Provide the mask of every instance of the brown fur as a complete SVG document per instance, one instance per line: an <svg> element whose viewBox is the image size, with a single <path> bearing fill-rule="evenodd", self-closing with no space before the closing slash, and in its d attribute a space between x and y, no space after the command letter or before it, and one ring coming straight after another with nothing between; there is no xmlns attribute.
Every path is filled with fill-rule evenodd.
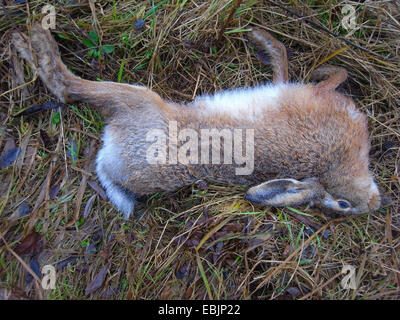
<svg viewBox="0 0 400 320"><path fill-rule="evenodd" d="M190 184L198 179L209 178L230 183L253 184L276 178L287 178L298 179L313 178L318 179L319 183L294 184L296 188L315 188L308 195L317 194L315 202L322 201L322 194L337 199L344 198L351 202L357 213L379 208L381 195L373 188L373 178L368 169L368 157L369 147L366 117L357 110L353 101L334 90L348 76L344 69L336 67L324 67L315 75L328 77L317 85L286 86L278 108L266 108L262 115L254 121L232 117L229 113L207 113L201 101L190 107L163 101L159 95L143 87L109 82L94 82L81 79L70 72L61 61L56 43L48 32L35 25L30 39L19 33L14 33L14 44L20 53L37 71L42 80L57 97L63 102L84 101L98 107L109 122L107 130L118 158L106 159L99 163L99 168L113 183L136 194L149 194L159 191L172 191L179 187ZM204 128L255 129L255 166L253 174L246 176L235 175L234 167L229 165L186 165L180 164L150 165L146 159L146 151L151 143L146 141L146 135L149 130L156 128L168 133L169 121L177 121L178 129L187 128L198 130ZM264 31L257 29L251 34L252 39L271 54L274 71L274 83L280 83L288 81L286 50L282 44ZM250 189L248 195L255 194L266 186ZM278 183L266 185L269 189Z"/></svg>

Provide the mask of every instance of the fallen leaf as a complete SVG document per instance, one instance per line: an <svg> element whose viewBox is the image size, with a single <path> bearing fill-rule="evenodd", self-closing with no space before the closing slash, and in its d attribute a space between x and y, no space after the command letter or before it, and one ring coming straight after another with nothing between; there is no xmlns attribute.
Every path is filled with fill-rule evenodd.
<svg viewBox="0 0 400 320"><path fill-rule="evenodd" d="M41 252L41 251L43 247L43 242L41 238L41 235L35 231L33 231L33 232L23 239L16 249L16 253L23 256L30 255L34 256Z"/></svg>
<svg viewBox="0 0 400 320"><path fill-rule="evenodd" d="M70 257L60 262L56 265L56 270L60 270L67 266L69 265L67 264L72 264L70 265L76 264L76 263L78 259L78 258L73 256L71 257Z"/></svg>
<svg viewBox="0 0 400 320"><path fill-rule="evenodd" d="M86 263L95 255L97 251L96 247L94 243L90 243L86 248L85 250L84 259Z"/></svg>
<svg viewBox="0 0 400 320"><path fill-rule="evenodd" d="M57 184L57 185L52 186L49 191L49 196L50 200L55 200L57 197L57 195L60 189L60 185Z"/></svg>
<svg viewBox="0 0 400 320"><path fill-rule="evenodd" d="M109 266L110 268L110 263L106 263L101 269L99 272L89 284L86 288L85 291L85 295L89 295L99 288L103 285L105 279L108 272Z"/></svg>
<svg viewBox="0 0 400 320"><path fill-rule="evenodd" d="M284 252L283 250L282 257L285 258L289 256L289 255L293 250L292 246L288 244L285 247Z"/></svg>
<svg viewBox="0 0 400 320"><path fill-rule="evenodd" d="M10 166L17 158L21 151L22 150L18 147L17 147L6 150L0 158L0 168L4 168Z"/></svg>
<svg viewBox="0 0 400 320"><path fill-rule="evenodd" d="M87 265L81 264L83 265L79 265L75 267L75 271L80 272L82 272L87 273L89 270L89 266Z"/></svg>
<svg viewBox="0 0 400 320"><path fill-rule="evenodd" d="M73 139L67 147L67 154L68 156L71 160L74 165L78 158L79 150L77 142L74 140Z"/></svg>
<svg viewBox="0 0 400 320"><path fill-rule="evenodd" d="M216 245L215 252L218 254L220 254L222 250L224 244L223 241L219 241Z"/></svg>
<svg viewBox="0 0 400 320"><path fill-rule="evenodd" d="M392 141L387 141L383 143L382 148L385 152L386 151L394 147L394 142Z"/></svg>
<svg viewBox="0 0 400 320"><path fill-rule="evenodd" d="M246 250L247 252L253 250L258 247L264 244L271 238L272 238L272 234L270 233L266 233L264 234L260 234L256 236L249 239L248 243L248 247Z"/></svg>
<svg viewBox="0 0 400 320"><path fill-rule="evenodd" d="M298 288L294 287L290 287L284 291L278 298L277 296L277 300L294 300L298 297L302 295L301 291Z"/></svg>
<svg viewBox="0 0 400 320"><path fill-rule="evenodd" d="M192 239L188 239L184 244L189 247L197 247L199 245L200 241L201 240L194 238L190 238Z"/></svg>
<svg viewBox="0 0 400 320"><path fill-rule="evenodd" d="M37 148L33 146L27 146L23 163L23 165L28 166L31 161L33 161L34 156L35 157L37 150Z"/></svg>
<svg viewBox="0 0 400 320"><path fill-rule="evenodd" d="M7 138L5 142L5 143L2 153L3 154L8 150L16 147L16 146L15 142L13 138Z"/></svg>
<svg viewBox="0 0 400 320"><path fill-rule="evenodd" d="M184 46L184 47L189 48L195 48L195 43L189 40L183 40L183 42L182 42Z"/></svg>
<svg viewBox="0 0 400 320"><path fill-rule="evenodd" d="M91 212L94 200L95 200L96 194L95 194L90 197L90 198L87 202L85 206L84 212L83 214L83 218L86 219L90 213Z"/></svg>
<svg viewBox="0 0 400 320"><path fill-rule="evenodd" d="M226 258L224 262L230 266L233 266L235 262L235 259L230 258Z"/></svg>
<svg viewBox="0 0 400 320"><path fill-rule="evenodd" d="M187 300L191 298L193 291L193 287L189 286L191 287L188 287L185 293L185 295L184 299Z"/></svg>
<svg viewBox="0 0 400 320"><path fill-rule="evenodd" d="M300 296L301 295L301 291L297 288L295 287L291 287L287 289L286 292L290 294L293 298L296 298Z"/></svg>
<svg viewBox="0 0 400 320"><path fill-rule="evenodd" d="M99 195L103 200L107 200L108 199L106 194L103 188L95 181L89 180L88 183L91 188L99 194Z"/></svg>
<svg viewBox="0 0 400 320"><path fill-rule="evenodd" d="M188 227L189 228L195 225L207 224L209 222L209 218L208 216L203 214L200 218L196 219L192 219L188 221L187 220L186 227Z"/></svg>
<svg viewBox="0 0 400 320"><path fill-rule="evenodd" d="M14 88L19 87L20 89L15 92L14 92L18 98L18 99L22 98L23 101L27 99L30 95L28 90L26 86L24 85L26 82L24 78L24 69L22 61L18 57L17 53L15 52L15 48L10 48L11 58L11 62L10 60L12 67L10 68L11 74L11 88ZM24 3L25 3L26 0L14 0L17 4Z"/></svg>
<svg viewBox="0 0 400 320"><path fill-rule="evenodd" d="M144 26L145 25L145 21L142 19L138 19L135 21L134 28L137 31L141 30Z"/></svg>
<svg viewBox="0 0 400 320"><path fill-rule="evenodd" d="M53 144L53 142L50 138L45 130L41 129L40 132L40 137L42 141L43 145L46 149L50 150Z"/></svg>
<svg viewBox="0 0 400 320"><path fill-rule="evenodd" d="M239 232L243 230L243 225L239 223L232 223L234 224L229 224L222 228L221 230L231 232Z"/></svg>
<svg viewBox="0 0 400 320"><path fill-rule="evenodd" d="M186 264L181 267L180 267L176 273L177 280L178 279L182 279L188 274L189 268L189 264Z"/></svg>
<svg viewBox="0 0 400 320"><path fill-rule="evenodd" d="M221 252L224 245L223 241L219 241L219 243L218 241L215 247L215 252L212 253L212 260L214 264L216 263L218 259L221 255Z"/></svg>
<svg viewBox="0 0 400 320"><path fill-rule="evenodd" d="M21 217L27 215L31 212L31 208L29 204L25 201L23 201L18 208L18 216Z"/></svg>
<svg viewBox="0 0 400 320"><path fill-rule="evenodd" d="M206 183L204 180L200 180L196 182L196 184L199 190L203 191L207 189L208 187L207 181Z"/></svg>
<svg viewBox="0 0 400 320"><path fill-rule="evenodd" d="M34 256L30 261L30 267L34 273L39 277L37 278L41 278L41 276L40 267L38 262L36 258ZM33 281L33 276L28 272L26 272L26 283L28 284Z"/></svg>
<svg viewBox="0 0 400 320"><path fill-rule="evenodd" d="M173 298L174 292L173 288L172 287L167 285L168 286L165 286L160 295L160 299L163 300L171 300Z"/></svg>
<svg viewBox="0 0 400 320"><path fill-rule="evenodd" d="M10 221L13 221L19 218L30 214L31 212L31 208L29 204L25 201L23 201L18 208L10 217Z"/></svg>
<svg viewBox="0 0 400 320"><path fill-rule="evenodd" d="M101 294L101 298L106 299L113 299L111 298L115 297L116 293L114 289L110 288L106 290Z"/></svg>
<svg viewBox="0 0 400 320"><path fill-rule="evenodd" d="M24 292L22 289L14 287L13 289L6 288L0 287L0 300L29 300L29 298Z"/></svg>
<svg viewBox="0 0 400 320"><path fill-rule="evenodd" d="M303 249L301 257L303 259L310 259L314 258L316 254L316 250L317 250L315 245L311 243L311 244L308 245Z"/></svg>

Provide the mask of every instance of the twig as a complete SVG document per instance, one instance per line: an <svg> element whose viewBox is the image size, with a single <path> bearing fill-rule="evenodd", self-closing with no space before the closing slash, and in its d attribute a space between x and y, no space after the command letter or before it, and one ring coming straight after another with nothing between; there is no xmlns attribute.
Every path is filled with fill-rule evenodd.
<svg viewBox="0 0 400 320"><path fill-rule="evenodd" d="M309 218L296 213L291 211L287 211L287 215L288 214L300 222L314 229L313 231L317 230L321 228L321 225L313 221Z"/></svg>
<svg viewBox="0 0 400 320"><path fill-rule="evenodd" d="M391 295L400 295L400 291L399 289L395 289L390 291L384 292L368 297L365 298L365 300L375 300L384 296Z"/></svg>
<svg viewBox="0 0 400 320"><path fill-rule="evenodd" d="M7 8L4 4L4 1L1 1L0 3L3 10L5 14L5 15L14 29L18 28L17 27L14 21L10 15Z"/></svg>
<svg viewBox="0 0 400 320"><path fill-rule="evenodd" d="M85 167L81 172L83 173L81 183L80 185L77 193L77 197L75 201L75 205L74 216L72 220L66 224L66 227L70 227L74 225L76 221L78 221L79 217L81 204L83 199L84 192L85 192L90 172L90 168L94 155L95 149L94 144L94 140L91 140L87 150Z"/></svg>
<svg viewBox="0 0 400 320"><path fill-rule="evenodd" d="M270 269L267 276L261 281L253 292L253 293L259 289L267 283L271 278L273 276L279 271L290 261L298 254L302 249L304 247L310 243L312 239L327 228L327 227L336 222L340 222L346 218L338 218L330 221L326 224L324 225L318 230L308 239L305 241L303 246L300 246L291 254L278 266L274 268Z"/></svg>
<svg viewBox="0 0 400 320"><path fill-rule="evenodd" d="M3 235L0 232L0 237L2 240L7 250L19 261L26 271L30 273L30 274L36 281L35 285L38 291L39 297L42 301L43 297L42 293L40 289L41 280L36 274L21 258L8 244Z"/></svg>
<svg viewBox="0 0 400 320"><path fill-rule="evenodd" d="M339 272L330 279L324 283L323 283L315 289L309 293L305 295L298 299L300 300L304 300L310 297L315 293L323 288L329 284L334 280L340 276L343 273Z"/></svg>
<svg viewBox="0 0 400 320"><path fill-rule="evenodd" d="M279 7L284 10L293 15L301 19L300 21L304 21L315 27L320 30L321 30L338 39L350 45L368 53L382 60L387 60L386 58L382 57L376 53L360 45L345 38L344 38L337 34L331 31L327 28L326 27L315 22L301 15L296 12L291 10L284 6L280 4L270 0L265 0L268 2Z"/></svg>
<svg viewBox="0 0 400 320"><path fill-rule="evenodd" d="M222 38L225 31L226 27L232 18L232 17L234 13L240 5L241 1L242 0L236 0L228 16L225 20L216 39L216 44L218 45L220 42Z"/></svg>

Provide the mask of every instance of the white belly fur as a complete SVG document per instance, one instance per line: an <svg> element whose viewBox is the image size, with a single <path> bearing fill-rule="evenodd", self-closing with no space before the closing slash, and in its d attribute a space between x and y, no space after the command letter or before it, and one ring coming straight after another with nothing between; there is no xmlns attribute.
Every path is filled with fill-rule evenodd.
<svg viewBox="0 0 400 320"><path fill-rule="evenodd" d="M248 120L257 120L260 114L267 109L279 109L279 98L282 93L288 86L292 86L292 84L279 84L277 85L269 84L256 87L248 88L242 88L218 92L214 95L208 95L198 96L192 104L193 108L198 105L203 107L205 112L215 112L221 114L225 113L235 118L240 119L244 117Z"/></svg>

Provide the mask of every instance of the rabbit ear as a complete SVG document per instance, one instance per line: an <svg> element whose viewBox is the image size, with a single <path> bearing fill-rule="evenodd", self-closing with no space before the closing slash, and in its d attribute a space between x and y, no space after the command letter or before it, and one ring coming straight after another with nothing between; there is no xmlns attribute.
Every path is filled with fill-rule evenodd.
<svg viewBox="0 0 400 320"><path fill-rule="evenodd" d="M268 181L249 189L244 197L251 202L258 204L272 206L291 206L304 204L314 200L318 200L324 197L326 193L322 186L318 182L314 177L300 181L293 179L277 179Z"/></svg>

